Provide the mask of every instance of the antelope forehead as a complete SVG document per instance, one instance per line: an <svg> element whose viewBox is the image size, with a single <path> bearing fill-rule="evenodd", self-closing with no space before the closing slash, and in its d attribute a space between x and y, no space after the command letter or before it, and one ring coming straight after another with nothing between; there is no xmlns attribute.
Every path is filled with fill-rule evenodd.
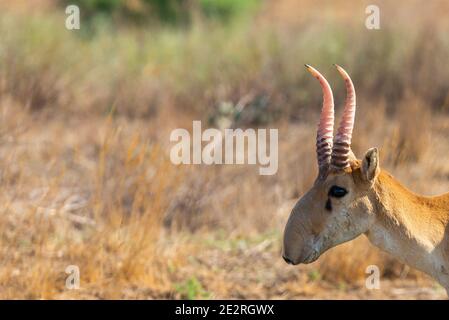
<svg viewBox="0 0 449 320"><path fill-rule="evenodd" d="M347 173L338 173L340 174L335 174L329 175L325 185L328 189L333 186L338 186L349 190L353 185L353 180L351 174Z"/></svg>

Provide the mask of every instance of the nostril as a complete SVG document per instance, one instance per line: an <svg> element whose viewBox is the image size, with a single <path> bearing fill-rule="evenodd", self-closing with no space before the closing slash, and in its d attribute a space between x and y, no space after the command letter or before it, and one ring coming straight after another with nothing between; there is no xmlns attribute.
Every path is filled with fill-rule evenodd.
<svg viewBox="0 0 449 320"><path fill-rule="evenodd" d="M284 255L283 254L283 259L284 259L286 263L290 264L294 264L293 263L289 258Z"/></svg>

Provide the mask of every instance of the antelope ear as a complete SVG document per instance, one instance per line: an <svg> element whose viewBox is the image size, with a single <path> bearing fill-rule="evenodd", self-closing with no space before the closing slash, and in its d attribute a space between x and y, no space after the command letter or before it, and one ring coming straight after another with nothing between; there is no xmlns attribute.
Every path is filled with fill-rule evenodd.
<svg viewBox="0 0 449 320"><path fill-rule="evenodd" d="M377 148L370 148L366 153L363 159L362 164L362 173L365 179L370 182L373 182L378 175L380 171L379 162L379 152Z"/></svg>

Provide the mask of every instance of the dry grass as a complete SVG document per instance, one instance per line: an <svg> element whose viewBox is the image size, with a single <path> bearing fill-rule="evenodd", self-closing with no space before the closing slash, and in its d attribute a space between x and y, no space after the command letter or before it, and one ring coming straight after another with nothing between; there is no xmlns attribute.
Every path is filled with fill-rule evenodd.
<svg viewBox="0 0 449 320"><path fill-rule="evenodd" d="M311 266L296 269L285 265L279 257L282 229L295 199L307 189L314 177L313 143L303 148L297 148L299 141L312 141L313 126L290 125L283 129L290 132L281 139L280 158L284 159L277 175L272 177L260 177L254 168L175 167L167 160L168 148L149 139L153 134L146 121L105 118L87 120L72 118L64 124L61 118L46 119L5 108L2 123L9 119L2 137L2 213L0 221L2 266L0 276L2 298L269 298L327 297L326 290L336 290L336 297L353 297L362 290L367 265L377 264L387 279L422 279L421 275L411 271L371 246L363 238L332 250ZM80 269L81 290L68 290L65 286L66 276L65 267L76 264ZM431 169L421 159L410 163L418 167L424 175ZM382 147L382 134L374 144ZM421 280L421 285L429 286L429 280ZM229 188L235 182L240 188Z"/></svg>
<svg viewBox="0 0 449 320"><path fill-rule="evenodd" d="M176 245L162 251L166 244L160 240L164 232L162 227L164 214L169 206L169 195L177 190L177 186L182 178L166 158L158 144L142 138L139 132L126 132L109 118L100 123L95 121L87 125L79 123L70 128L62 128L59 120L52 121L43 134L40 128L29 130L14 138L17 142L12 146L4 145L5 153L13 155L4 161L2 176L2 200L4 204L1 223L2 236L1 241L3 267L0 279L2 286L1 297L6 298L53 298L65 290L64 270L69 265L76 265L81 269L82 289L79 294L86 292L92 297L119 298L122 293L117 288L139 284L157 291L169 292L171 285L168 265L175 267L182 259L182 254L170 257ZM60 139L53 141L47 139L58 132ZM34 120L26 117L21 119L21 125ZM96 137L92 139L91 130L96 131ZM19 147L27 140L26 148ZM39 172L47 172L44 176Z"/></svg>
<svg viewBox="0 0 449 320"><path fill-rule="evenodd" d="M381 148L382 165L414 191L430 194L449 190L449 168L442 156L449 152L449 119L446 113L449 71L443 62L449 46L440 32L428 34L429 26L444 26L444 19L427 19L445 3L430 5L414 20L417 34L407 35L409 13L420 4L417 0L390 25L385 18L384 33L375 35L357 28L360 19L349 13L343 3L326 2L325 13L309 1L282 1L264 6L252 21L235 26L195 25L190 30L165 30L119 29L113 34L101 29L90 40L59 27L63 20L51 1L45 1L45 10L28 10L3 3L0 24L0 242L0 298L88 298L357 298L440 297L443 293L435 283L375 249L363 237L329 251L316 264L292 269L280 259L282 230L294 202L310 187L316 176L314 141L321 95L315 82L301 70L302 62L309 62L321 68L333 84L339 114L343 97L343 84L330 65L340 59L354 77L359 103L353 147L359 157L372 145ZM173 166L169 160L169 132L176 127L191 128L192 119L210 120L213 126L221 116L238 126L258 126L279 128L279 170L275 176L259 176L255 166ZM381 268L384 287L380 292L364 290L365 268L373 263ZM81 290L67 290L65 268L73 264L80 268ZM429 292L396 293L395 287L422 287L429 287ZM397 14L397 7L384 3L386 16ZM222 104L231 106L231 115L220 114ZM236 105L245 102L244 113L235 113Z"/></svg>

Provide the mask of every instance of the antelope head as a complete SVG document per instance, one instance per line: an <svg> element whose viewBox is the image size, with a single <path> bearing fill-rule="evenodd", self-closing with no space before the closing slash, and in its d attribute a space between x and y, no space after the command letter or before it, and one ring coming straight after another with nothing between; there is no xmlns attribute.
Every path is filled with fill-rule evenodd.
<svg viewBox="0 0 449 320"><path fill-rule="evenodd" d="M351 142L356 106L356 97L353 84L348 74L341 67L335 66L345 81L347 94L343 115L335 137L333 137L334 115L334 105L331 87L325 78L316 70L310 66L306 65L308 70L320 83L323 93L323 104L317 132L316 148L319 171L318 176L310 190L297 202L291 213L285 228L284 235L283 258L289 264L311 263L327 250L337 245L355 238L368 230L374 219L373 208L376 204L376 195L374 191L374 183L379 172L378 157L378 152L376 148L368 150L362 161L356 159L351 150Z"/></svg>

